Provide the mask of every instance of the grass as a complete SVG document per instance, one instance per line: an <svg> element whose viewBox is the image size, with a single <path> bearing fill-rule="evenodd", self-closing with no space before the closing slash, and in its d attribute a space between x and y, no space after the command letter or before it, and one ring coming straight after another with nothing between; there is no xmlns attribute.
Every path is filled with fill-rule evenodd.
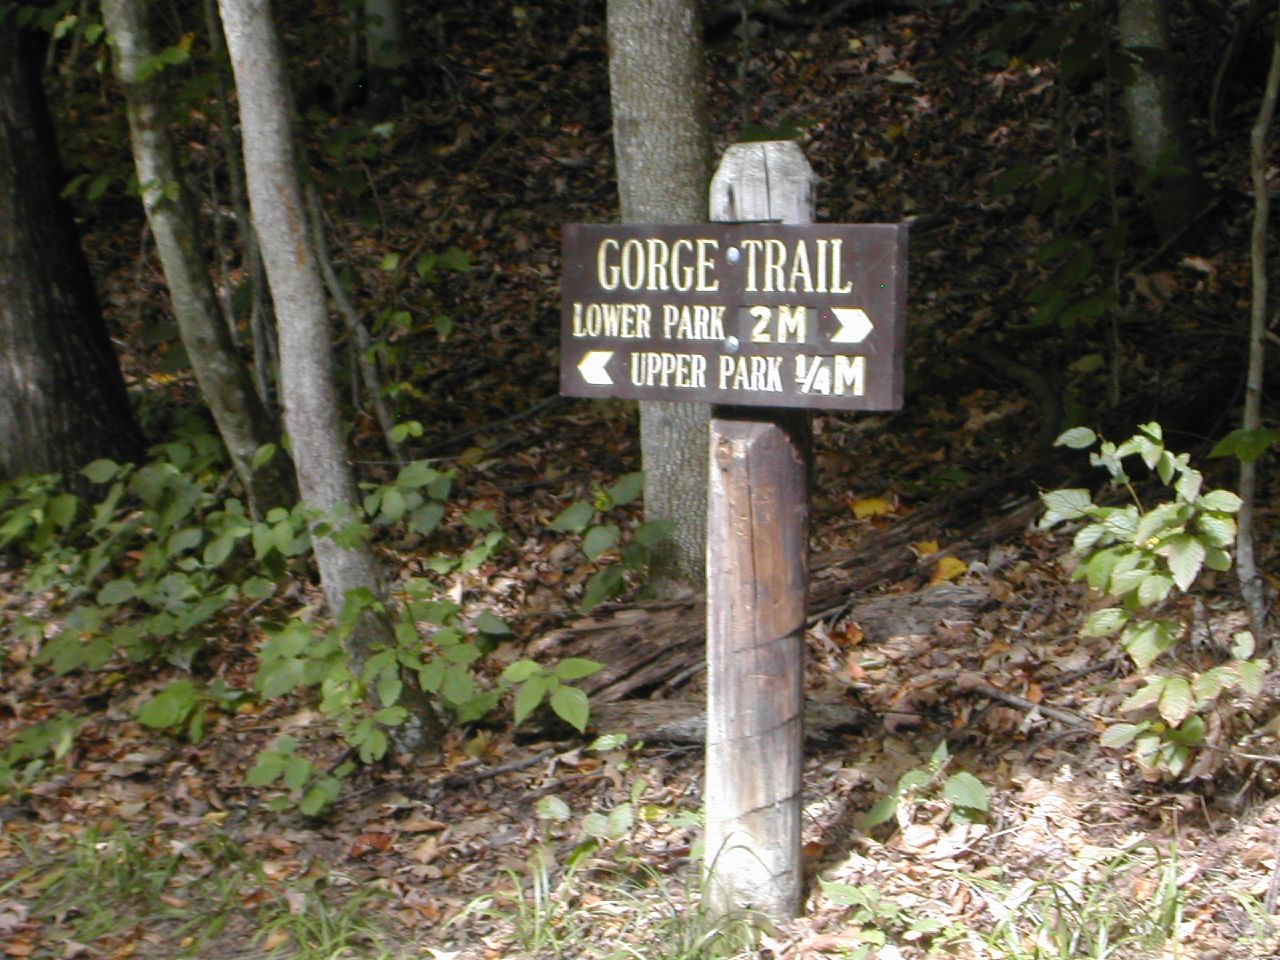
<svg viewBox="0 0 1280 960"><path fill-rule="evenodd" d="M464 922L474 915L497 920L509 929L512 943L521 952L509 954L529 960L725 960L748 949L755 939L750 918L741 916L715 917L704 907L700 892L636 859L569 866L558 873L548 850L540 846L527 862L525 875L510 871L511 890L478 898L454 922Z"/></svg>
<svg viewBox="0 0 1280 960"><path fill-rule="evenodd" d="M1187 896L1179 884L1177 857L1143 841L1106 860L1096 862L1090 875L1060 879L1024 880L1010 886L971 874L960 878L984 899L997 922L985 937L986 955L996 960L1096 960L1164 955L1169 947L1176 949Z"/></svg>
<svg viewBox="0 0 1280 960"><path fill-rule="evenodd" d="M91 827L53 847L15 838L20 865L0 887L0 905L16 901L24 906L28 930L21 947L32 960L49 960L77 954L78 945L93 946L109 955L176 958L226 955L230 945L235 956L246 956L242 947L251 941L259 957L286 960L398 960L403 956L379 926L371 901L381 896L375 889L358 889L344 894L321 880L271 882L265 877L260 863L221 833L182 844L155 833L135 835L118 826L106 831Z"/></svg>

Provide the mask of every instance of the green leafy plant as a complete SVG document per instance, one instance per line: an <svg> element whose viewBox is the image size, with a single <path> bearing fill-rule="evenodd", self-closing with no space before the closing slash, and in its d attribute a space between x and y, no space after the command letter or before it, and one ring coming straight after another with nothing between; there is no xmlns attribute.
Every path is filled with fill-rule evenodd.
<svg viewBox="0 0 1280 960"><path fill-rule="evenodd" d="M943 802L947 805L946 818L954 823L973 822L983 819L989 808L988 788L976 777L965 771L943 776L952 758L944 740L935 749L925 767L912 769L901 775L894 789L875 804L861 820L862 829L870 829L896 817L903 824L910 822L918 804Z"/></svg>
<svg viewBox="0 0 1280 960"><path fill-rule="evenodd" d="M52 765L60 761L69 753L82 718L64 711L52 717L23 728L0 753L0 794L20 792L40 778Z"/></svg>
<svg viewBox="0 0 1280 960"><path fill-rule="evenodd" d="M139 721L150 728L167 730L182 729L191 742L199 742L203 737L207 711L211 708L230 710L245 696L244 692L229 687L220 677L205 687L187 679L173 680L140 707L137 714Z"/></svg>
<svg viewBox="0 0 1280 960"><path fill-rule="evenodd" d="M1235 634L1230 660L1199 672L1169 656L1188 630L1174 603L1175 591L1189 592L1205 569L1223 571L1230 569L1240 498L1226 489L1203 490L1203 477L1186 454L1173 454L1164 447L1161 425L1148 422L1129 439L1117 445L1080 426L1060 435L1056 444L1090 452L1090 463L1106 470L1113 486L1125 491L1130 502L1116 506L1096 504L1089 490L1079 488L1056 490L1041 494L1046 511L1039 524L1047 530L1067 521L1078 524L1071 549L1080 559L1073 576L1113 602L1091 613L1081 629L1082 637L1116 637L1144 681L1119 707L1134 719L1110 725L1101 738L1105 745L1118 748L1132 745L1132 755L1144 770L1181 774L1207 731L1203 714L1233 690L1253 697L1259 693L1268 662L1253 657L1254 639L1248 632ZM1168 498L1145 507L1124 465L1131 458L1141 462L1166 488Z"/></svg>
<svg viewBox="0 0 1280 960"><path fill-rule="evenodd" d="M627 537L618 523L608 517L609 511L635 501L643 493L643 473L635 472L624 475L607 488L597 488L592 501L575 501L559 513L549 525L552 530L582 535L581 548L585 556L600 567L586 582L581 603L582 609L588 610L619 593L622 588L626 571L641 571L647 566L652 549L670 534L672 527L670 521L650 521L640 524ZM605 565L600 561L616 552L619 562Z"/></svg>
<svg viewBox="0 0 1280 960"><path fill-rule="evenodd" d="M866 884L852 885L818 878L823 894L833 903L849 907L847 921L857 927L856 934L860 942L845 950L843 954L849 960L868 960L882 947L891 942L904 941L912 942L931 941L934 947L940 942L956 940L960 931L939 918L919 916L884 896L878 888Z"/></svg>
<svg viewBox="0 0 1280 960"><path fill-rule="evenodd" d="M590 709L587 696L582 690L568 685L569 681L585 678L602 669L602 664L582 658L568 658L549 668L530 660L520 660L508 666L500 676L501 681L515 689L513 716L515 724L523 722L545 699L555 714L581 732L586 728Z"/></svg>

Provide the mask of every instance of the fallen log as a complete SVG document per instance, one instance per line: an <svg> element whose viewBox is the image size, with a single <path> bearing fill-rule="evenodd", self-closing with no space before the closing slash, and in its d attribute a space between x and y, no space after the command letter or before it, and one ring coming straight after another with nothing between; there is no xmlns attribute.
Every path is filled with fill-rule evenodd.
<svg viewBox="0 0 1280 960"><path fill-rule="evenodd" d="M873 533L854 548L816 556L812 561L807 607L809 623L854 620L869 634L929 633L942 620L965 619L988 599L983 587L947 587L902 594L867 594L883 584L901 582L915 575L927 582L929 571L942 555L985 556L991 545L1018 538L1041 509L1037 499L1021 496L992 516L981 509L993 494L990 485L936 501ZM675 696L704 670L705 604L701 596L692 595L681 599L600 605L589 615L533 641L528 652L536 658L559 659L584 656L606 666L579 684L592 700L593 716L598 716L602 705L633 698L665 700ZM940 530L949 530L944 552L922 559L908 548L916 541L937 538ZM950 519L957 516L967 518L958 526Z"/></svg>

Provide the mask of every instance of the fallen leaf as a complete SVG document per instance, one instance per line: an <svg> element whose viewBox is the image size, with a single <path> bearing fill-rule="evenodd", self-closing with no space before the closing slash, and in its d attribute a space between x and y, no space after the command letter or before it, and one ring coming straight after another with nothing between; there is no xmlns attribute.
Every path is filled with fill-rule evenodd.
<svg viewBox="0 0 1280 960"><path fill-rule="evenodd" d="M387 850L391 843L391 834L372 832L359 835L355 838L349 851L349 857L360 858Z"/></svg>
<svg viewBox="0 0 1280 960"><path fill-rule="evenodd" d="M955 580L968 571L968 565L963 561L954 557L941 557L938 562L930 578L930 586Z"/></svg>
<svg viewBox="0 0 1280 960"><path fill-rule="evenodd" d="M879 516L887 515L893 512L893 505L884 497L872 497L870 498L856 499L849 501L849 506L857 519L866 519Z"/></svg>

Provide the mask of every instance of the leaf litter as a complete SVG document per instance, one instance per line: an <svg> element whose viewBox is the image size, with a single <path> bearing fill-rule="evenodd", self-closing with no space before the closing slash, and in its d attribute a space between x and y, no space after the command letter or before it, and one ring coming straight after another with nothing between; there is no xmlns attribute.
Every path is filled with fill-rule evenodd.
<svg viewBox="0 0 1280 960"><path fill-rule="evenodd" d="M802 842L810 884L803 917L770 932L753 955L792 959L850 956L870 944L878 958L1025 956L1055 923L1100 924L1087 899L1100 886L1126 905L1151 904L1173 882L1183 899L1165 950L1124 956L1262 957L1278 949L1274 930L1259 914L1280 870L1280 800L1273 798L1276 719L1260 713L1251 732L1219 729L1194 782L1146 784L1096 737L1132 687L1111 645L1076 634L1091 601L1067 576L1067 540L1033 531L975 553L950 553L955 518L914 540L915 573L881 584L807 629L809 698L864 706L879 724L808 746ZM586 740L497 728L451 731L439 755L363 771L323 821L271 813L268 793L243 784L256 753L285 731L341 762L334 734L303 702L280 701L214 713L197 745L160 735L133 720L135 707L162 679L134 665L105 674L50 677L30 666L30 645L8 645L0 689L0 743L65 709L83 718L60 769L0 802L0 939L7 957L289 956L299 942L281 916L306 917L314 901L356 902L378 927L352 948L464 960L526 956L518 917L545 861L549 887L586 921L583 944L654 944L657 917L694 910L701 752L658 742L587 751ZM466 250L474 269L444 277L426 307L457 316L444 342L407 341L431 390L423 403L424 452L463 467L447 527L470 509L494 509L516 548L453 582L454 598L513 624L497 659L512 663L532 640L575 621L573 603L593 568L546 529L566 504L638 467L634 423L624 404L556 401L558 223L614 216L602 22L585 7L528 4L519 30L504 5L480 6L450 23L435 96L408 105L410 114L367 172L382 199L380 232L361 232L343 218L342 257L383 266L366 272L375 297L395 298L386 251ZM814 543L825 555L851 551L1020 449L1034 410L1015 382L991 376L965 343L1009 338L995 320L1023 310L1008 274L1045 226L992 184L1008 165L1055 149L1044 102L1054 77L1037 64L982 67L922 13L858 19L845 29L711 44L714 116L776 129L803 115L803 145L821 176L820 217L833 221L914 220L909 363L933 383L897 415L816 417ZM1245 290L1241 242L1229 251L1135 277L1136 290L1163 323L1191 296L1220 311ZM69 939L74 916L45 909L84 864L128 867L113 925L90 944ZM954 795L926 785L901 798L889 823L862 830L862 817L946 742L948 775L964 771L985 789L986 817L957 820ZM248 689L257 629L242 623L203 667L237 689ZM227 883L235 908L209 940L185 942L182 931L214 883ZM89 243L117 310L139 296L137 267ZM1225 581L1196 615L1208 638L1230 635L1242 612ZM22 598L19 568L0 568L5 618L41 615L39 598ZM387 545L394 567L415 570L414 544ZM1013 929L1019 955L977 937ZM23 870L31 861L56 864L45 876ZM700 694L696 676L680 694Z"/></svg>

